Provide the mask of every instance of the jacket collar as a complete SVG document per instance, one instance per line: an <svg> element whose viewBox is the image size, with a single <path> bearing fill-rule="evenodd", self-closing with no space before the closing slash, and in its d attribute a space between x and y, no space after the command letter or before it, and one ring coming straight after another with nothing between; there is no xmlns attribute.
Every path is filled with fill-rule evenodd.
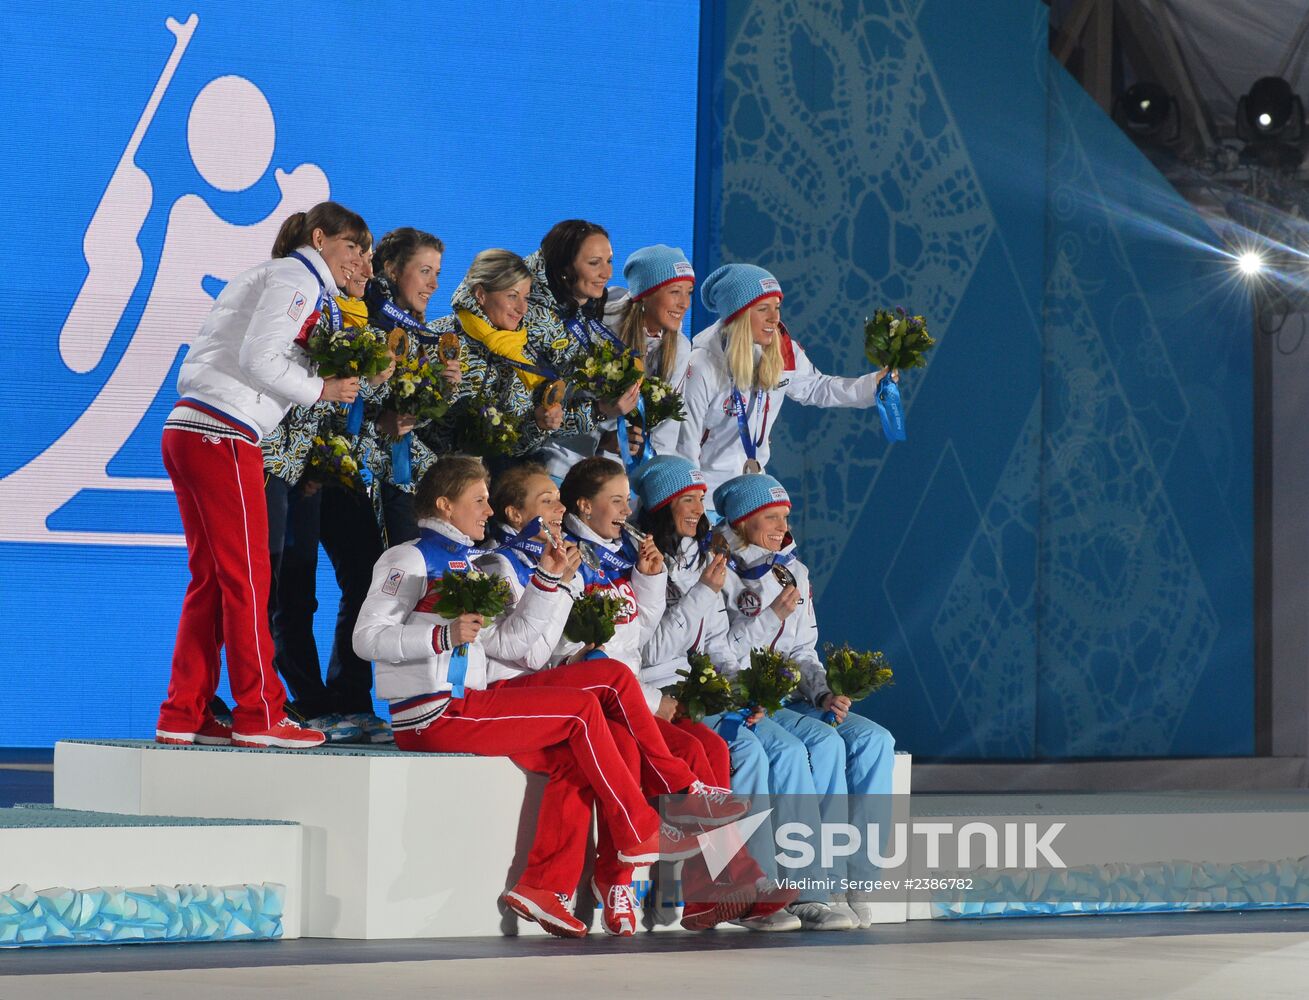
<svg viewBox="0 0 1309 1000"><path fill-rule="evenodd" d="M427 528L440 534L449 539L467 547L472 547L476 544L471 538L461 532L450 523L442 519L436 518L423 518L418 521L420 527Z"/></svg>
<svg viewBox="0 0 1309 1000"><path fill-rule="evenodd" d="M342 294L335 281L330 269L321 254L311 246L307 244L298 248L296 252L305 258L311 264L322 281L327 293L334 297Z"/></svg>

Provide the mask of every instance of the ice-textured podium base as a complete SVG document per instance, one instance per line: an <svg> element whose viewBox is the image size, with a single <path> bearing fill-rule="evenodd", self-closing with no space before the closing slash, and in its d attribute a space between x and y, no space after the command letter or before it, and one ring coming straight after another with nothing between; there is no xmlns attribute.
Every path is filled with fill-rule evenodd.
<svg viewBox="0 0 1309 1000"><path fill-rule="evenodd" d="M0 948L67 945L271 940L281 938L285 886L270 884L221 886L193 885L122 888L111 886L83 889L51 888L34 891L24 884L0 894Z"/></svg>

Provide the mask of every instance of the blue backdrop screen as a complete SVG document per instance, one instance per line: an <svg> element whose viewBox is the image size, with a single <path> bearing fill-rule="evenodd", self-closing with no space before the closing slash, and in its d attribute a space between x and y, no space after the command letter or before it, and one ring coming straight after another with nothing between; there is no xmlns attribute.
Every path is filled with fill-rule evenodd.
<svg viewBox="0 0 1309 1000"><path fill-rule="evenodd" d="M660 241L691 249L699 6L692 0L650 0L636 5L486 0L480 4L315 3L312 18L280 6L197 3L192 9L159 3L10 5L4 21L11 41L0 69L9 153L0 163L0 228L10 239L3 283L11 306L0 351L15 383L0 399L0 583L4 620L0 635L1 745L47 745L60 736L149 736L166 684L177 616L187 577L176 506L159 458L159 429L175 398L176 366L215 296L229 278L266 258L283 217L330 196L362 213L377 235L402 224L433 231L447 244L435 316L478 250L497 245L529 253L552 223L568 216L595 219L610 228L618 265L638 246ZM323 572L318 597L331 609L336 586ZM326 651L331 614L320 614L320 647Z"/></svg>

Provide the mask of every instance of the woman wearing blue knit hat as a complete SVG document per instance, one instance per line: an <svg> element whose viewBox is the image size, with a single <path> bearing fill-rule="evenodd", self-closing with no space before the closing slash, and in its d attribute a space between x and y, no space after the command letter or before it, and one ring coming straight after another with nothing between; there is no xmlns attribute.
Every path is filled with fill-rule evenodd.
<svg viewBox="0 0 1309 1000"><path fill-rule="evenodd" d="M751 474L732 478L715 489L714 501L725 522L719 529L733 549L724 590L730 621L727 640L739 661L747 662L751 648L768 647L798 662L801 673L799 699L775 715L773 720L808 746L816 789L823 798L823 821L831 823L849 822L844 803L861 812L889 801L894 765L894 737L884 728L852 710L850 698L834 695L828 687L825 668L817 653L818 629L807 567L799 559L787 525L792 504L786 490L771 475ZM863 927L871 925L872 906L853 892L833 901L833 910L846 911ZM877 878L865 854L850 857L848 879L862 883ZM837 724L834 728L821 720L825 711L833 713ZM840 880L846 872L828 869L821 875Z"/></svg>
<svg viewBox="0 0 1309 1000"><path fill-rule="evenodd" d="M704 514L705 487L701 472L680 456L658 456L641 467L634 482L642 503L642 524L664 554L669 583L667 607L657 629L643 647L642 681L660 689L678 682L677 671L688 669L688 652L703 652L728 676L737 672L741 661L728 640L729 619L722 589L730 575L725 555L709 555L709 523ZM772 830L792 819L819 828L818 793L806 743L777 722L758 713L749 726L734 727L730 741L733 793L749 797L755 809L774 806L773 823L761 827L749 841L750 853L777 886ZM801 928L832 930L851 928L850 917L830 911L824 893L771 890L762 891L754 909L735 923L756 931L787 931ZM844 761L838 740L823 732L831 727L820 726L815 741L830 740L825 752L817 755L819 766L840 770ZM706 717L705 724L727 732L722 714Z"/></svg>
<svg viewBox="0 0 1309 1000"><path fill-rule="evenodd" d="M818 371L781 321L782 288L776 278L766 270L751 264L731 263L718 268L705 280L700 294L705 305L721 318L694 338L689 375L683 391L687 419L679 424L676 451L702 469L711 493L731 476L764 470L770 458L769 436L786 398L821 407L871 407L875 403L878 384L889 373L885 370L854 378L830 376Z"/></svg>
<svg viewBox="0 0 1309 1000"><path fill-rule="evenodd" d="M657 244L638 249L629 256L623 270L627 289L610 288L605 308L605 321L645 363L645 371L671 384L674 390L681 392L688 374L691 346L689 338L682 333L682 322L690 307L695 278L693 267L680 248ZM678 432L678 421L666 420L651 433L651 445L656 455L675 451Z"/></svg>

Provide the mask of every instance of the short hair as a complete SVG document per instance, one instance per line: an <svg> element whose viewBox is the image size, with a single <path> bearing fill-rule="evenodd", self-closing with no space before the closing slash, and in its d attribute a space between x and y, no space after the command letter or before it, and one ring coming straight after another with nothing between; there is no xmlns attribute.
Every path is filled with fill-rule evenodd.
<svg viewBox="0 0 1309 1000"><path fill-rule="evenodd" d="M502 291L524 280L531 281L533 274L521 257L509 250L494 248L481 251L473 259L463 281L470 294L478 286L485 292L492 293Z"/></svg>
<svg viewBox="0 0 1309 1000"><path fill-rule="evenodd" d="M479 457L455 454L442 456L428 469L417 486L415 497L415 509L420 517L429 516L434 513L436 500L442 497L455 501L472 483L489 481L489 472Z"/></svg>

